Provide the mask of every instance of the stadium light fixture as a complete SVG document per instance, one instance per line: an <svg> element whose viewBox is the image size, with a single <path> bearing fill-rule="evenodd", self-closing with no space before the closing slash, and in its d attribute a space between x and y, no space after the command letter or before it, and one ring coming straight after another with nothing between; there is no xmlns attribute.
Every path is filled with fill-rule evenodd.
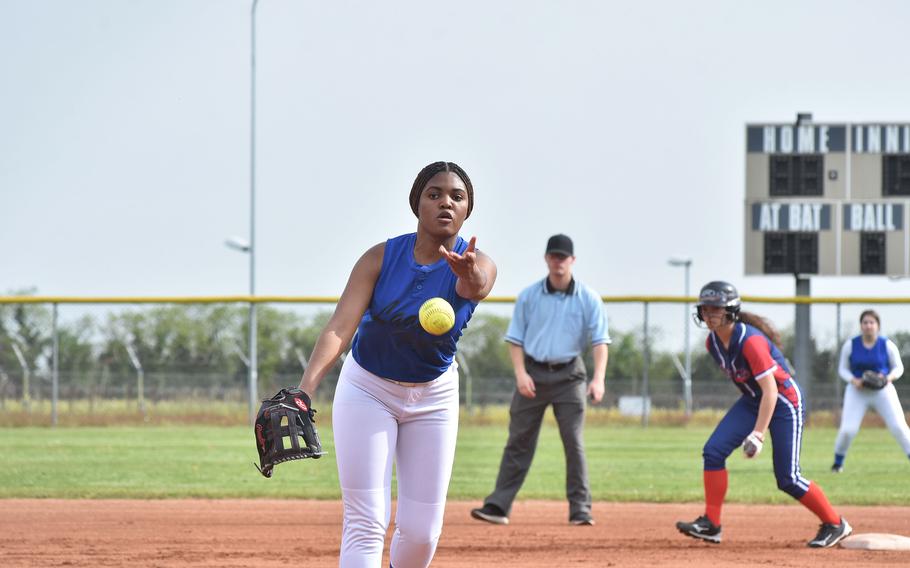
<svg viewBox="0 0 910 568"><path fill-rule="evenodd" d="M684 302L684 333L685 357L684 398L686 415L690 416L693 410L692 399L692 388L691 383L692 379L691 354L690 329L691 325L688 302ZM685 271L685 280L684 295L688 298L690 294L690 270L693 260L687 257L672 257L668 260L668 264L675 267L684 267Z"/></svg>
<svg viewBox="0 0 910 568"><path fill-rule="evenodd" d="M225 240L225 245L230 249L245 253L249 253L251 249L249 241L241 237L234 236Z"/></svg>
<svg viewBox="0 0 910 568"><path fill-rule="evenodd" d="M251 248L249 242L245 239L241 237L234 236L225 240L225 245L229 248L241 252L246 253L250 252Z"/></svg>

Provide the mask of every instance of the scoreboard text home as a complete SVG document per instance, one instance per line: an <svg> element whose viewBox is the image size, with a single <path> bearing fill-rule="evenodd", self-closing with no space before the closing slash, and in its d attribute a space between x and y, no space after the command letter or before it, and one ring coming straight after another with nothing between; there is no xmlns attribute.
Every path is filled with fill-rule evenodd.
<svg viewBox="0 0 910 568"><path fill-rule="evenodd" d="M803 124L746 125L745 274L862 275L910 276L910 124Z"/></svg>

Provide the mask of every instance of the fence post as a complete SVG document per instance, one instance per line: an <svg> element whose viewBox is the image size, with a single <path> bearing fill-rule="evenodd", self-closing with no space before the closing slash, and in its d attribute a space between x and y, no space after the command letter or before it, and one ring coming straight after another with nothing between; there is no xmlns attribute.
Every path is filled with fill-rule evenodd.
<svg viewBox="0 0 910 568"><path fill-rule="evenodd" d="M52 330L52 343L53 347L52 370L52 386L51 409L51 420L52 426L57 426L58 422L59 375L59 344L58 321L58 303L53 303Z"/></svg>
<svg viewBox="0 0 910 568"><path fill-rule="evenodd" d="M642 390L642 426L647 428L649 420L649 376L650 354L649 323L649 304L646 300L643 304L643 367Z"/></svg>

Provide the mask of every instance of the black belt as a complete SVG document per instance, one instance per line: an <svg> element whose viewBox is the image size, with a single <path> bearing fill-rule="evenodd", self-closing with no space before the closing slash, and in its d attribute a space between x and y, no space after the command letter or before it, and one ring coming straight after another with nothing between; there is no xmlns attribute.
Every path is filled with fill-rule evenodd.
<svg viewBox="0 0 910 568"><path fill-rule="evenodd" d="M575 359L574 358L568 362L556 363L543 362L535 360L529 356L526 356L526 360L539 368L546 369L551 372L559 371L565 368L574 363Z"/></svg>

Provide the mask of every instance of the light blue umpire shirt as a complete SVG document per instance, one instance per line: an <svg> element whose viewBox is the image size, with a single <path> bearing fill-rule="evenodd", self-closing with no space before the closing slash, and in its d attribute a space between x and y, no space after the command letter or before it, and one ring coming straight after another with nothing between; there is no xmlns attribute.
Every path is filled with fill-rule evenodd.
<svg viewBox="0 0 910 568"><path fill-rule="evenodd" d="M547 277L521 291L516 301L513 316L504 339L509 342L523 347L524 353L536 361L554 364L569 362L582 353L588 345L610 344L607 317L601 298L595 291L573 278L566 292L555 290L550 284Z"/></svg>

